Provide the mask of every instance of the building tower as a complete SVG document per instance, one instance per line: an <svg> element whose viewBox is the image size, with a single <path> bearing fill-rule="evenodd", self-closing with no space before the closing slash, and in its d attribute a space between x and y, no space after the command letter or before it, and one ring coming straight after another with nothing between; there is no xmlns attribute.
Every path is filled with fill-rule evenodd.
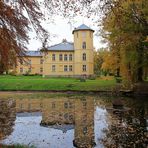
<svg viewBox="0 0 148 148"><path fill-rule="evenodd" d="M94 30L93 30L84 24L82 24L82 25L78 27L73 30L74 40L74 52L75 50L74 59L74 75L79 77L80 76L90 76L94 74L93 65L94 61L93 56L93 34Z"/></svg>

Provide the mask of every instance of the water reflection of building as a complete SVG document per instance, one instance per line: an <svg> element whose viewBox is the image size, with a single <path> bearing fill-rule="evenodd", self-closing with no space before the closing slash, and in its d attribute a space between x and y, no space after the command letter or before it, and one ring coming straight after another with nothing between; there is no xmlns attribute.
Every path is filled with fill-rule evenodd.
<svg viewBox="0 0 148 148"><path fill-rule="evenodd" d="M79 99L75 100L75 129L74 138L75 136L73 143L74 141L74 146L78 147L87 148L91 148L93 147L95 143L94 138L94 100L91 98L87 99L87 98L83 99Z"/></svg>
<svg viewBox="0 0 148 148"><path fill-rule="evenodd" d="M27 99L16 99L16 112L30 112L41 111L42 110L43 100L44 99L29 99L25 98Z"/></svg>
<svg viewBox="0 0 148 148"><path fill-rule="evenodd" d="M15 119L16 115L15 108L15 101L10 99L6 100L0 99L0 140L7 136L7 135L11 134L11 133L13 130L12 126L13 126Z"/></svg>
<svg viewBox="0 0 148 148"><path fill-rule="evenodd" d="M94 141L94 101L93 99L89 97L90 98L78 99L70 99L66 98L50 99L24 99L16 100L17 112L22 112L26 111L30 112L35 111L42 111L42 119L41 124L44 125L61 125L65 124L74 125L75 130L74 134L74 138L73 142L76 147L84 147L89 148L93 147L95 142Z"/></svg>
<svg viewBox="0 0 148 148"><path fill-rule="evenodd" d="M74 124L74 111L75 107L74 100L72 99L63 98L59 98L57 99L44 99L44 101L42 111L42 124L48 125L61 124Z"/></svg>

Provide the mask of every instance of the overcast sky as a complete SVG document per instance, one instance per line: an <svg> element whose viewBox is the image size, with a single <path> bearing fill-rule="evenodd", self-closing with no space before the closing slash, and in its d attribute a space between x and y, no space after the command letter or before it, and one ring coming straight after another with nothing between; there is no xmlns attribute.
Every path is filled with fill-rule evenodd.
<svg viewBox="0 0 148 148"><path fill-rule="evenodd" d="M63 39L66 39L68 41L73 42L73 36L72 32L74 28L79 26L84 23L84 24L88 26L94 30L95 30L94 35L94 46L97 50L98 49L102 47L106 47L106 45L101 42L101 36L96 36L96 33L98 29L99 28L95 26L91 20L91 19L86 18L79 16L75 18L74 19L71 24L69 23L68 19L65 19L59 16L55 16L54 19L54 23L44 22L42 24L45 28L46 29L52 34L52 37L50 39L50 43L48 43L48 47L49 46L60 43ZM28 46L27 44L28 50L36 50L42 47L42 43L37 39L35 37L35 32L31 32L29 33L30 37L30 40Z"/></svg>

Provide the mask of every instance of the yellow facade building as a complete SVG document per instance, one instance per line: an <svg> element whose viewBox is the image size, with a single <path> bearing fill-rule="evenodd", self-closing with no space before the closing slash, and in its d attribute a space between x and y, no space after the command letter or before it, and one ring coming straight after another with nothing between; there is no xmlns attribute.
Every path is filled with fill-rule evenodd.
<svg viewBox="0 0 148 148"><path fill-rule="evenodd" d="M93 45L93 34L94 30L93 30L84 24L82 24L82 25L74 29L72 33L74 38L74 43L68 42L64 39L63 42L46 48L46 50L36 51L28 51L26 52L26 56L24 56L24 60L18 60L17 69L16 67L17 74L27 74L25 73L34 74L40 74L44 76L56 76L71 77L88 76L92 76L94 73L93 67L94 63L93 54L94 50Z"/></svg>

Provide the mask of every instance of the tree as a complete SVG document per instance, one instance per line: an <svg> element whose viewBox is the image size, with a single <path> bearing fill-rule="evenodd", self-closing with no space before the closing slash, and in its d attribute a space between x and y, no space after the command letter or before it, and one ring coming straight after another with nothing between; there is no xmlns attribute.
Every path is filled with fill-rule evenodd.
<svg viewBox="0 0 148 148"><path fill-rule="evenodd" d="M125 1L123 0L112 1L106 0L106 2L101 9L106 10L105 13L103 21L103 31L104 29L106 39L109 41L111 50L117 54L115 55L120 57L120 62L119 60L120 65L121 73L124 79L127 83L134 84L134 83L143 81L143 76L144 68L148 66L148 59L147 61L148 53L148 47L145 43L148 33L148 8L147 10L148 5L148 1L144 0L139 1L137 0L130 1L130 0Z"/></svg>
<svg viewBox="0 0 148 148"><path fill-rule="evenodd" d="M104 53L104 49L102 48L103 49L98 49L98 50L94 52L94 73L97 75L101 75L101 69L103 62Z"/></svg>
<svg viewBox="0 0 148 148"><path fill-rule="evenodd" d="M13 63L16 63L16 56L19 56L24 54L26 49L26 43L28 43L29 38L27 34L30 29L31 29L29 25L32 23L32 25L39 37L43 36L46 32L42 27L38 18L43 19L43 15L40 11L39 4L36 0L32 1L28 0L21 0L17 1L9 0L1 0L0 3L0 73L4 73L3 72L8 70ZM27 15L25 14L27 11Z"/></svg>

